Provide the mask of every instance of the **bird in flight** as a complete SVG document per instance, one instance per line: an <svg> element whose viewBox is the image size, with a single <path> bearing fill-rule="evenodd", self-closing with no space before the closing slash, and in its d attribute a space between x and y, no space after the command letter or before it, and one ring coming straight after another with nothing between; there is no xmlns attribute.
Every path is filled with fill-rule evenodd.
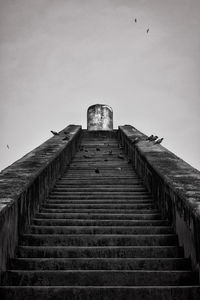
<svg viewBox="0 0 200 300"><path fill-rule="evenodd" d="M137 23L137 18L134 19L135 23Z"/></svg>
<svg viewBox="0 0 200 300"><path fill-rule="evenodd" d="M149 32L149 27L146 32L147 32L148 35Z"/></svg>
<svg viewBox="0 0 200 300"><path fill-rule="evenodd" d="M59 133L55 131L51 130L51 133L54 135L59 135Z"/></svg>
<svg viewBox="0 0 200 300"><path fill-rule="evenodd" d="M8 150L10 148L8 144L7 145Z"/></svg>

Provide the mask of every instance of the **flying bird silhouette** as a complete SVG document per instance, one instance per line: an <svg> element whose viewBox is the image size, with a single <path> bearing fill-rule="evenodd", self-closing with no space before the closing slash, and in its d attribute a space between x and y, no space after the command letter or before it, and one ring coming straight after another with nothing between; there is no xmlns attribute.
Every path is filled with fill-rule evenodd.
<svg viewBox="0 0 200 300"><path fill-rule="evenodd" d="M147 32L148 35L149 32L149 27L146 32Z"/></svg>
<svg viewBox="0 0 200 300"><path fill-rule="evenodd" d="M54 135L59 135L59 133L55 131L51 130L51 133Z"/></svg>
<svg viewBox="0 0 200 300"><path fill-rule="evenodd" d="M135 23L137 23L137 18L134 19Z"/></svg>
<svg viewBox="0 0 200 300"><path fill-rule="evenodd" d="M156 141L155 142L154 144L161 144L164 138L161 138Z"/></svg>
<svg viewBox="0 0 200 300"><path fill-rule="evenodd" d="M8 150L10 148L8 144L7 145Z"/></svg>

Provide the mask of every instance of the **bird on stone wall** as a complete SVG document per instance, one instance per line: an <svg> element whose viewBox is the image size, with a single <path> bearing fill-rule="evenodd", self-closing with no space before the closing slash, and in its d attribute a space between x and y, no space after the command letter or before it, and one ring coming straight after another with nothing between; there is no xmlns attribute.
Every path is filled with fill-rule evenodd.
<svg viewBox="0 0 200 300"><path fill-rule="evenodd" d="M136 137L132 142L132 144L134 144L138 143L140 139L138 138L140 137Z"/></svg>
<svg viewBox="0 0 200 300"><path fill-rule="evenodd" d="M51 130L51 133L54 135L59 135L59 133L55 131Z"/></svg>
<svg viewBox="0 0 200 300"><path fill-rule="evenodd" d="M158 136L152 136L154 137L150 140L152 141L156 141L158 138Z"/></svg>
<svg viewBox="0 0 200 300"><path fill-rule="evenodd" d="M155 142L154 144L161 144L164 138L161 138L156 141Z"/></svg>
<svg viewBox="0 0 200 300"><path fill-rule="evenodd" d="M146 140L151 141L154 136L155 135L150 135L149 138L148 136Z"/></svg>
<svg viewBox="0 0 200 300"><path fill-rule="evenodd" d="M65 140L69 140L70 138L70 136L68 134L67 136L62 139Z"/></svg>
<svg viewBox="0 0 200 300"><path fill-rule="evenodd" d="M111 155L113 154L111 149L108 154Z"/></svg>

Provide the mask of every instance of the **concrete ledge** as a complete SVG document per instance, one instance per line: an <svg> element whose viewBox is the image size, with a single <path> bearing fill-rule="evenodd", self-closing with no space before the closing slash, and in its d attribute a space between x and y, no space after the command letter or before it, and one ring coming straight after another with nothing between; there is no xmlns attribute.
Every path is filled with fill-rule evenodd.
<svg viewBox="0 0 200 300"><path fill-rule="evenodd" d="M118 134L130 159L132 160L138 174L143 180L147 188L153 195L157 203L158 208L161 210L163 217L171 221L178 235L180 246L181 244L184 248L185 257L191 257L193 269L198 271L200 275L200 172L195 169L161 145L154 145L152 142L146 141L146 136L135 128L129 125L119 126ZM139 138L139 142L135 143L135 138Z"/></svg>
<svg viewBox="0 0 200 300"><path fill-rule="evenodd" d="M29 225L32 217L42 201L43 202L56 181L63 173L76 151L81 131L81 126L73 125L69 125L57 135L51 138L0 173L0 272L5 271L8 260L14 256L16 247L18 243L18 235L25 230ZM66 136L67 140L63 140Z"/></svg>

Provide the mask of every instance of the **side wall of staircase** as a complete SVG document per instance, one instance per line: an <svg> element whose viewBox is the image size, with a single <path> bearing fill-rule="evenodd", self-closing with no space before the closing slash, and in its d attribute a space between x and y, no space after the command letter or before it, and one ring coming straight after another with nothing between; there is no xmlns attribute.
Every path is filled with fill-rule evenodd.
<svg viewBox="0 0 200 300"><path fill-rule="evenodd" d="M195 169L161 145L154 145L153 143L146 140L147 136L142 133L135 128L129 125L119 126L118 136L128 156L132 161L137 174L142 178L148 190L152 195L157 203L157 207L161 211L163 219L168 219L173 226L179 238L179 243L184 249L184 253L185 257L191 258L193 269L199 273L199 279L200 277L200 172Z"/></svg>
<svg viewBox="0 0 200 300"><path fill-rule="evenodd" d="M58 134L51 138L0 173L0 274L6 270L8 261L14 257L16 248L18 244L19 235L23 232L29 224L35 212L54 186L57 179L62 176L63 173L66 169L66 165L69 164L75 153L79 142L79 138L81 131L81 126L69 125Z"/></svg>

